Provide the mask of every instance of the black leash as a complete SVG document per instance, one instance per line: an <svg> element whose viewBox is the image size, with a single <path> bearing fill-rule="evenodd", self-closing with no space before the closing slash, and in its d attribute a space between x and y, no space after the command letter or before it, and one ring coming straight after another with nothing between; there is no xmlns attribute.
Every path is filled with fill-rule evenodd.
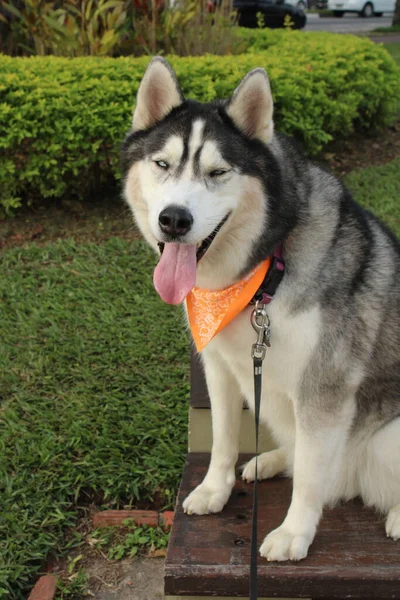
<svg viewBox="0 0 400 600"><path fill-rule="evenodd" d="M257 531L258 491L258 467L259 423L261 398L262 380L262 363L266 354L266 350L270 345L270 322L266 311L265 304L257 302L251 318L252 325L257 333L257 342L253 344L251 354L253 359L254 381L255 409L255 430L256 450L255 475L253 491L253 508L252 521L251 544L250 574L249 585L249 600L257 600L258 596L257 561L258 554Z"/></svg>

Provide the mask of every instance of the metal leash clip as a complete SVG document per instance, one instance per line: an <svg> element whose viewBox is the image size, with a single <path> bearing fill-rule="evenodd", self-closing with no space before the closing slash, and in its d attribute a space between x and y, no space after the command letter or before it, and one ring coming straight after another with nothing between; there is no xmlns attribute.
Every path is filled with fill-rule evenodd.
<svg viewBox="0 0 400 600"><path fill-rule="evenodd" d="M257 341L252 345L251 356L253 359L264 360L267 347L270 347L270 338L271 334L270 327L270 320L264 304L257 302L251 316L251 323L257 334Z"/></svg>

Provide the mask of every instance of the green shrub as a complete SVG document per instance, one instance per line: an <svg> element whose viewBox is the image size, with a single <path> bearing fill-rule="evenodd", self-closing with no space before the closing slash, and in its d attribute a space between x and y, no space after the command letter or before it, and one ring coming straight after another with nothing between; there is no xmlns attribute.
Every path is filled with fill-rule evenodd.
<svg viewBox="0 0 400 600"><path fill-rule="evenodd" d="M68 59L52 57L14 58L0 56L0 204L7 212L20 205L22 201L31 202L38 198L61 197L67 194L85 200L90 191L100 192L108 181L119 178L119 145L130 123L134 98L149 58L96 58ZM228 96L247 71L258 66L265 67L269 73L275 102L275 116L278 129L301 139L309 152L316 152L334 136L350 134L355 127L371 128L389 121L394 112L400 89L400 73L395 63L382 46L376 45L364 38L330 34L309 34L287 31L241 31L249 47L249 53L237 56L171 57L171 63L176 71L185 95L204 101Z"/></svg>

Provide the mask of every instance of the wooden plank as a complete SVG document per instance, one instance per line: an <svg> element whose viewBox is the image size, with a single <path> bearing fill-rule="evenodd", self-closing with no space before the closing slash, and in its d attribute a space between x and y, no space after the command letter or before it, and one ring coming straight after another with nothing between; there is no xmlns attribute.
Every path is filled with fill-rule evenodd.
<svg viewBox="0 0 400 600"><path fill-rule="evenodd" d="M191 385L190 390L190 404L192 408L211 408L203 366L199 355L191 344L190 357L190 381ZM244 400L244 408L248 409Z"/></svg>
<svg viewBox="0 0 400 600"><path fill-rule="evenodd" d="M188 448L188 452L210 452L212 447L212 438L211 411L209 410L190 407L189 412L189 425ZM248 453L255 452L255 431L254 414L248 410L242 410L239 443L239 452L244 453ZM269 431L263 424L260 424L259 441L260 452L271 450L276 448L276 443Z"/></svg>
<svg viewBox="0 0 400 600"><path fill-rule="evenodd" d="M202 363L198 354L191 344L190 363L190 380L191 384L190 393L190 406L197 408L210 408L210 402Z"/></svg>
<svg viewBox="0 0 400 600"><path fill-rule="evenodd" d="M325 511L315 540L306 559L298 563L268 563L259 556L259 597L311 598L328 600L351 599L364 600L368 598L386 600L400 599L400 545L386 538L383 518L371 509L363 508L360 502L355 501ZM204 516L184 516L181 506L183 498L204 478L209 459L209 454L188 454L177 503L175 518L165 568L165 595L194 596L248 597L248 575L249 571L252 486L238 479L228 504L221 514ZM259 489L259 544L268 532L281 524L290 502L292 486L290 479L277 478L261 482ZM249 458L241 455L240 463Z"/></svg>

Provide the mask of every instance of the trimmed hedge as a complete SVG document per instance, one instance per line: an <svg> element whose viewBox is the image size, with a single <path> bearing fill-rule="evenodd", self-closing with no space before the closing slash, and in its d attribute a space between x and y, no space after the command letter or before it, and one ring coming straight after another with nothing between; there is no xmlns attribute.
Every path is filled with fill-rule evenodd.
<svg viewBox="0 0 400 600"><path fill-rule="evenodd" d="M135 95L149 58L94 58L68 59L52 57L12 58L0 55L0 204L6 212L19 206L23 200L31 202L37 198L60 197L69 194L85 200L90 190L98 192L109 180L119 179L119 145L129 127ZM247 41L248 53L235 56L171 57L170 62L176 71L185 95L203 101L229 96L244 74L256 66L265 66L270 76L275 103L275 117L278 129L301 139L310 153L315 153L333 137L349 135L355 127L369 128L389 122L396 110L397 99L400 93L400 70L384 48L364 38L324 33L320 34L285 31L241 30L240 35Z"/></svg>

